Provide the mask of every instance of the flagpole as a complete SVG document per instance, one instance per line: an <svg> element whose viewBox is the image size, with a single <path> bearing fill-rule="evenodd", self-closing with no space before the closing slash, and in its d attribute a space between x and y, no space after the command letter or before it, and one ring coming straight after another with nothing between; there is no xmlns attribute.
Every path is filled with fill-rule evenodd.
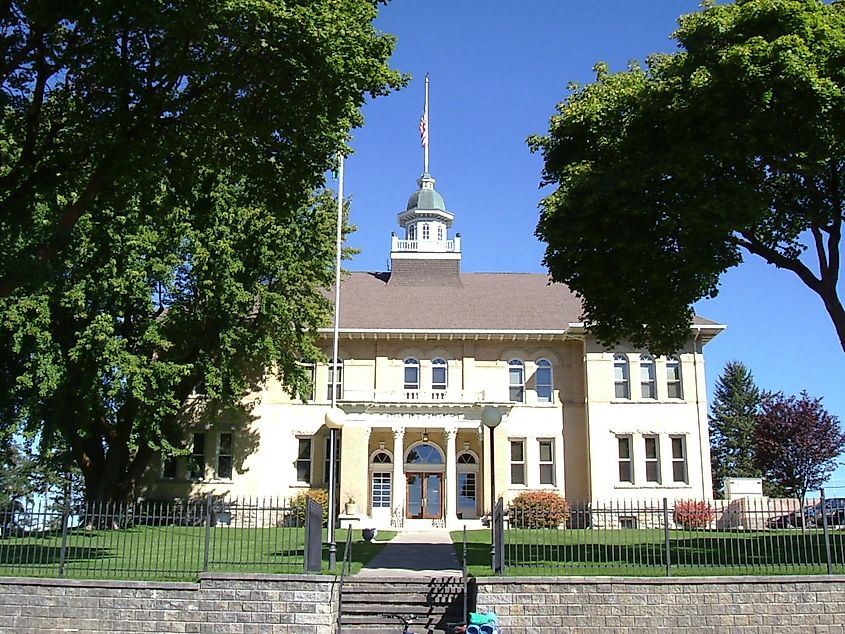
<svg viewBox="0 0 845 634"><path fill-rule="evenodd" d="M328 506L328 544L329 566L330 571L335 571L337 559L336 532L336 516L335 509L337 502L337 467L336 460L337 428L340 424L341 413L337 409L337 396L339 381L339 365L338 361L341 269L343 213L344 171L344 157L342 153L338 153L338 189L336 231L335 276L335 286L332 359L330 360L332 381L331 390L331 408L326 420L327 424L331 420L329 443Z"/></svg>
<svg viewBox="0 0 845 634"><path fill-rule="evenodd" d="M426 73L425 82L425 108L424 113L426 132L424 142L424 174L429 174L429 140L430 136L429 127L429 75Z"/></svg>

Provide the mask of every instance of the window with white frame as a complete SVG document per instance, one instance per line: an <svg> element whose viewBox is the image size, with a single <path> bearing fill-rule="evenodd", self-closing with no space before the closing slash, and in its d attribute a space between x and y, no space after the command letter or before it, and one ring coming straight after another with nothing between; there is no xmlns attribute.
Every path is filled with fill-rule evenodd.
<svg viewBox="0 0 845 634"><path fill-rule="evenodd" d="M548 359L542 358L536 361L537 368L535 374L535 379L538 402L545 403L551 403L553 400L553 381L552 364Z"/></svg>
<svg viewBox="0 0 845 634"><path fill-rule="evenodd" d="M614 374L615 398L620 399L630 399L630 384L629 379L630 375L629 368L629 362L627 356L622 354L614 354Z"/></svg>
<svg viewBox="0 0 845 634"><path fill-rule="evenodd" d="M188 470L189 478L193 480L201 480L205 478L205 449L206 433L193 433L191 453L189 457L189 466Z"/></svg>
<svg viewBox="0 0 845 634"><path fill-rule="evenodd" d="M437 391L444 391L447 389L448 375L448 366L446 360L441 358L437 358L432 361L432 377L431 382L432 390Z"/></svg>
<svg viewBox="0 0 845 634"><path fill-rule="evenodd" d="M671 436L672 454L673 481L679 483L688 483L687 456L685 438L684 436Z"/></svg>
<svg viewBox="0 0 845 634"><path fill-rule="evenodd" d="M539 457L539 481L541 485L556 485L555 461L554 456L554 439L538 439Z"/></svg>
<svg viewBox="0 0 845 634"><path fill-rule="evenodd" d="M371 498L372 507L375 509L380 508L391 508L392 474L389 472L374 472L372 475Z"/></svg>
<svg viewBox="0 0 845 634"><path fill-rule="evenodd" d="M654 358L644 353L640 358L641 395L643 399L656 399L656 388L655 365Z"/></svg>
<svg viewBox="0 0 845 634"><path fill-rule="evenodd" d="M408 232L407 239L412 241L417 239L416 238L416 226L415 224L411 224L408 228Z"/></svg>
<svg viewBox="0 0 845 634"><path fill-rule="evenodd" d="M617 436L618 452L618 475L620 483L634 483L632 456L632 436L627 435Z"/></svg>
<svg viewBox="0 0 845 634"><path fill-rule="evenodd" d="M219 479L231 479L233 474L233 434L230 432L220 432L218 440L218 445L216 471L216 477Z"/></svg>
<svg viewBox="0 0 845 634"><path fill-rule="evenodd" d="M404 388L407 392L411 390L415 391L419 390L420 384L420 362L415 358L409 357L404 360Z"/></svg>
<svg viewBox="0 0 845 634"><path fill-rule="evenodd" d="M295 463L296 469L296 478L298 484L310 485L311 481L312 465L312 438L298 438L298 445L297 458Z"/></svg>
<svg viewBox="0 0 845 634"><path fill-rule="evenodd" d="M298 363L303 369L308 382L307 385L303 386L299 394L300 398L305 401L313 401L315 396L316 370L316 364L312 361L303 361Z"/></svg>
<svg viewBox="0 0 845 634"><path fill-rule="evenodd" d="M331 461L330 457L331 441L331 434L325 438L324 449L323 476L323 483L328 485L329 479L329 474ZM335 433L335 484L338 485L340 477L340 468L341 432L337 431Z"/></svg>
<svg viewBox="0 0 845 634"><path fill-rule="evenodd" d="M437 227L437 240L442 242L444 239L444 229L442 225L438 224Z"/></svg>
<svg viewBox="0 0 845 634"><path fill-rule="evenodd" d="M523 403L525 392L525 370L523 361L516 359L508 361L509 373L509 400L512 402Z"/></svg>
<svg viewBox="0 0 845 634"><path fill-rule="evenodd" d="M645 474L647 482L660 483L659 448L659 438L653 435L643 436L645 449Z"/></svg>
<svg viewBox="0 0 845 634"><path fill-rule="evenodd" d="M343 360L341 359L329 361L329 366L327 392L327 400L331 401L332 399L333 387L335 391L335 400L341 400L343 391ZM335 372L337 377L335 382Z"/></svg>
<svg viewBox="0 0 845 634"><path fill-rule="evenodd" d="M510 462L511 472L511 484L522 485L526 485L525 470L525 440L510 440L510 450L511 458Z"/></svg>
<svg viewBox="0 0 845 634"><path fill-rule="evenodd" d="M427 222L421 224L421 240L430 240L430 224Z"/></svg>
<svg viewBox="0 0 845 634"><path fill-rule="evenodd" d="M672 399L683 399L681 375L681 367L678 357L667 357L666 364L667 396Z"/></svg>

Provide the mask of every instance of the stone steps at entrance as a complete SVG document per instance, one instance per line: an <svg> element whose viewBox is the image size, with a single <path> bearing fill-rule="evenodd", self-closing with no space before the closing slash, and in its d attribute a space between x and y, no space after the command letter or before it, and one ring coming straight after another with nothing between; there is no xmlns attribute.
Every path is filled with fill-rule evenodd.
<svg viewBox="0 0 845 634"><path fill-rule="evenodd" d="M401 621L388 615L415 615L410 629L418 634L430 634L449 631L447 624L463 621L463 590L461 577L418 578L384 577L360 579L352 576L343 583L340 625L342 634L366 634L378 632L402 631Z"/></svg>

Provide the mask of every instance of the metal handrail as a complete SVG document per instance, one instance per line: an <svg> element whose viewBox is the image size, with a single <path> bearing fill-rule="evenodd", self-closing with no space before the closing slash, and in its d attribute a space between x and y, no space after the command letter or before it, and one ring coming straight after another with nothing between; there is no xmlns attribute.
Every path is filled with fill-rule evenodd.
<svg viewBox="0 0 845 634"><path fill-rule="evenodd" d="M346 574L351 571L352 536L353 532L352 528L348 528L347 533L343 557L341 563L341 571L338 588L338 607L337 614L336 633L341 634L341 628L343 597L343 586Z"/></svg>

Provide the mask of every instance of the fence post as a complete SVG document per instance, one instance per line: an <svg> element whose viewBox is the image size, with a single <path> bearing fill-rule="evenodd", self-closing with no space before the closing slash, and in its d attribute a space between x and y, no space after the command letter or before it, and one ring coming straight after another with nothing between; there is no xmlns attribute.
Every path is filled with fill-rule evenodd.
<svg viewBox="0 0 845 634"><path fill-rule="evenodd" d="M59 579L64 577L68 535L68 527L70 511L70 501L72 490L70 477L68 474L65 489L62 512L62 539L60 551L59 566Z"/></svg>
<svg viewBox="0 0 845 634"><path fill-rule="evenodd" d="M671 530L669 523L668 500L665 496L663 499L663 518L665 542L665 557L666 573L667 577L671 577L672 573L671 568L671 558L670 535Z"/></svg>
<svg viewBox="0 0 845 634"><path fill-rule="evenodd" d="M462 552L462 578L463 604L462 623L469 624L468 620L469 616L467 603L468 599L467 595L468 591L467 576L468 578L467 555L467 528L465 523L463 527Z"/></svg>
<svg viewBox="0 0 845 634"><path fill-rule="evenodd" d="M825 549L827 572L828 576L832 574L832 564L831 549L828 523L827 518L827 513L825 496L825 492L824 488L820 488L820 508L823 525L823 536L825 545ZM816 523L818 523L818 519L816 519Z"/></svg>
<svg viewBox="0 0 845 634"><path fill-rule="evenodd" d="M203 565L203 572L208 572L208 568L210 551L211 525L212 525L212 493L207 493L206 500L205 537L204 542Z"/></svg>

